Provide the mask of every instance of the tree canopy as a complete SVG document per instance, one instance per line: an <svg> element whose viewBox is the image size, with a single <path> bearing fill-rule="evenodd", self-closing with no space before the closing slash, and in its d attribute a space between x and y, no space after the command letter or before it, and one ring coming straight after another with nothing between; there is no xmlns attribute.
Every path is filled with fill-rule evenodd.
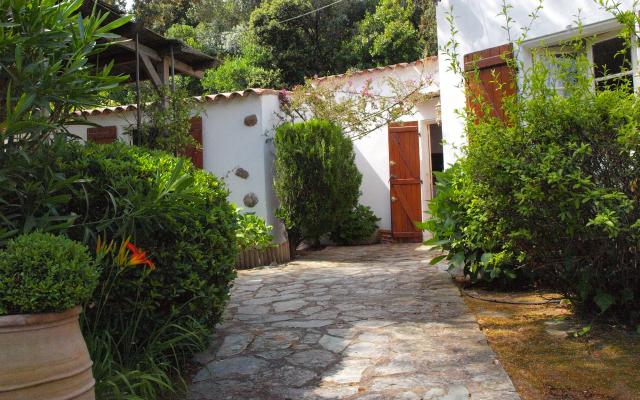
<svg viewBox="0 0 640 400"><path fill-rule="evenodd" d="M342 73L355 68L365 68L415 60L427 55L435 54L437 50L435 6L432 0L352 0L337 2L329 0L178 0L169 2L164 0L134 0L132 10L137 20L142 21L146 26L170 37L179 39L196 49L216 57L220 62L216 67L206 72L202 82L187 79L182 83L195 94L245 89L249 87L293 88L309 77ZM109 0L113 4L122 6L122 0Z"/></svg>

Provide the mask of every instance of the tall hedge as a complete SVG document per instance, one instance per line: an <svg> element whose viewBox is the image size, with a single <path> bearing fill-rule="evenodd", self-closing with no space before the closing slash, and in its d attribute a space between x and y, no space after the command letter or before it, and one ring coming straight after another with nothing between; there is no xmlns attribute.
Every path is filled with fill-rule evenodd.
<svg viewBox="0 0 640 400"><path fill-rule="evenodd" d="M584 57L578 57L572 64L572 76L552 76L554 69L538 63L525 72L521 96L508 98L503 105L508 119L502 121L487 113L480 115L469 114L467 126L468 144L464 156L452 171L438 177L440 182L439 194L431 204L433 219L426 226L436 234L433 243L443 244L450 252L448 258L453 265L463 268L475 278L490 280L532 279L564 292L583 310L596 313L611 313L631 322L640 322L640 163L640 98L627 87L614 86L594 91L588 72L591 64ZM559 92L547 85L551 78L562 80L563 91Z"/></svg>
<svg viewBox="0 0 640 400"><path fill-rule="evenodd" d="M357 204L362 176L355 164L355 155L351 140L343 135L341 128L327 121L314 119L305 122L287 123L277 129L275 139L276 154L275 171L275 189L281 205L280 213L285 221L289 234L289 239L294 247L304 238L318 244L322 236L330 232L348 216L350 212Z"/></svg>

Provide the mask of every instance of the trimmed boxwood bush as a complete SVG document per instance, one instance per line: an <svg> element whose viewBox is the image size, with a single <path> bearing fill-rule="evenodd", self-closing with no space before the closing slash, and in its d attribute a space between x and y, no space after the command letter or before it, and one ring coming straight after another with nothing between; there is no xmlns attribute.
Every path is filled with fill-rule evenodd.
<svg viewBox="0 0 640 400"><path fill-rule="evenodd" d="M347 215L336 227L331 234L331 240L335 243L341 245L348 245L363 244L367 243L373 239L373 235L376 231L378 227L377 223L380 219L374 214L369 206L358 205L347 214Z"/></svg>
<svg viewBox="0 0 640 400"><path fill-rule="evenodd" d="M22 235L10 241L4 250L0 251L0 315L54 312L60 312L85 303L90 299L98 281L99 273L91 259L87 248L81 244L64 237L38 232Z"/></svg>

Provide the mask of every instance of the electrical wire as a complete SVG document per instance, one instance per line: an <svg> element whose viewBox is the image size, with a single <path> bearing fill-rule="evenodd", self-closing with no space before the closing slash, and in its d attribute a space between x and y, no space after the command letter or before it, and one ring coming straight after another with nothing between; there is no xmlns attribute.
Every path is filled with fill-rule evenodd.
<svg viewBox="0 0 640 400"><path fill-rule="evenodd" d="M338 0L327 5L320 7L316 9L297 16L286 19L282 21L277 22L281 24L282 24L305 16L322 10L329 7L344 1L345 0Z"/></svg>

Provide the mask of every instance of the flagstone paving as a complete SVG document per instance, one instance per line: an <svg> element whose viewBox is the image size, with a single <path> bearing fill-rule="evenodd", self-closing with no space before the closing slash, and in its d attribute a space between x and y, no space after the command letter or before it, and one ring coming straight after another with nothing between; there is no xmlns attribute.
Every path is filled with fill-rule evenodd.
<svg viewBox="0 0 640 400"><path fill-rule="evenodd" d="M195 358L202 365L189 386L188 398L192 400L227 399L360 399L514 400L519 398L509 377L498 363L483 334L462 300L459 292L443 268L427 265L431 256L425 247L403 244L331 248L312 253L286 265L239 272L223 324L218 329L211 347Z"/></svg>

